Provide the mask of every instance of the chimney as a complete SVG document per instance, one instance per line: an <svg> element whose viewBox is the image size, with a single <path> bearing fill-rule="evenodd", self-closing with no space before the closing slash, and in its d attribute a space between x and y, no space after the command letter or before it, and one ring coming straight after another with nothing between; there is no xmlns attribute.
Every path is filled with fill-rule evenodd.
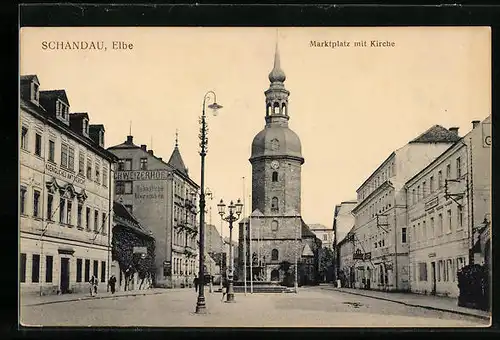
<svg viewBox="0 0 500 340"><path fill-rule="evenodd" d="M474 120L473 122L472 120L473 129L477 127L480 123L480 121L478 120Z"/></svg>
<svg viewBox="0 0 500 340"><path fill-rule="evenodd" d="M453 133L458 136L458 132L459 128L457 127L453 127L449 128L449 131Z"/></svg>
<svg viewBox="0 0 500 340"><path fill-rule="evenodd" d="M147 147L145 144L141 144L141 149L144 151L146 151Z"/></svg>
<svg viewBox="0 0 500 340"><path fill-rule="evenodd" d="M126 143L129 144L133 144L133 137L134 136L131 135L127 136L127 138Z"/></svg>
<svg viewBox="0 0 500 340"><path fill-rule="evenodd" d="M147 150L147 152L151 155L153 155L153 150Z"/></svg>

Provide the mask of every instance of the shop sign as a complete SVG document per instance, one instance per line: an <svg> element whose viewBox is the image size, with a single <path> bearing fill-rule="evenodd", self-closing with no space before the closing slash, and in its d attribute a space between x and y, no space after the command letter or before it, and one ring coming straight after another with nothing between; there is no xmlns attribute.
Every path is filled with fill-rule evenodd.
<svg viewBox="0 0 500 340"><path fill-rule="evenodd" d="M55 164L50 163L46 163L46 169L49 173L57 175L61 177L69 182L74 182L79 184L83 184L85 183L85 179L84 177L75 175L75 173L68 170L62 168Z"/></svg>
<svg viewBox="0 0 500 340"><path fill-rule="evenodd" d="M134 246L133 249L133 253L136 254L136 253L141 254L147 254L147 247L138 247Z"/></svg>

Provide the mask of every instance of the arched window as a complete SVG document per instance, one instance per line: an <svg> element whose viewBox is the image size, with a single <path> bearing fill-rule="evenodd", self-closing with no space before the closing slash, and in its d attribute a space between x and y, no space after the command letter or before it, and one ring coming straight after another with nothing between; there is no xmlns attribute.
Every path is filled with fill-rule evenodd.
<svg viewBox="0 0 500 340"><path fill-rule="evenodd" d="M271 223L271 230L273 231L277 231L278 229L278 221L274 220Z"/></svg>
<svg viewBox="0 0 500 340"><path fill-rule="evenodd" d="M279 271L276 269L275 269L271 271L271 281L279 281Z"/></svg>
<svg viewBox="0 0 500 340"><path fill-rule="evenodd" d="M274 171L272 174L272 182L277 182L278 180L278 172Z"/></svg>
<svg viewBox="0 0 500 340"><path fill-rule="evenodd" d="M279 114L280 112L280 106L278 102L276 102L274 103L273 112L275 114Z"/></svg>
<svg viewBox="0 0 500 340"><path fill-rule="evenodd" d="M271 206L271 211L277 212L278 211L279 211L278 203L278 199L277 197L273 197L272 199Z"/></svg>
<svg viewBox="0 0 500 340"><path fill-rule="evenodd" d="M279 255L279 253L277 249L273 249L271 255L271 260L274 261L278 261Z"/></svg>
<svg viewBox="0 0 500 340"><path fill-rule="evenodd" d="M283 115L287 115L287 109L285 103L283 103L282 106L282 113Z"/></svg>

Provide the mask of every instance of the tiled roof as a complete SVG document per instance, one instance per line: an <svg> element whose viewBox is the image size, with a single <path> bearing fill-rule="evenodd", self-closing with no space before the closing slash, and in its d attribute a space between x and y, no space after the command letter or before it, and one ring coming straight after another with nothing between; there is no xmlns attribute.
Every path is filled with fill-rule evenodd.
<svg viewBox="0 0 500 340"><path fill-rule="evenodd" d="M168 162L168 166L169 165L186 175L188 175L186 167L184 163L178 147L176 145L175 147L170 158Z"/></svg>
<svg viewBox="0 0 500 340"><path fill-rule="evenodd" d="M302 219L302 227L301 229L302 237L309 238L313 237L313 238L317 236L312 232L311 231L307 225Z"/></svg>
<svg viewBox="0 0 500 340"><path fill-rule="evenodd" d="M65 103L69 105L69 101L66 94L65 90L48 90L44 91L40 91L40 97L44 97L50 99L59 98L66 102Z"/></svg>
<svg viewBox="0 0 500 340"><path fill-rule="evenodd" d="M423 133L414 139L409 142L412 143L445 143L456 142L461 138L457 134L439 125L434 125Z"/></svg>
<svg viewBox="0 0 500 340"><path fill-rule="evenodd" d="M109 147L108 150L113 149L127 149L136 148L140 148L139 146L134 144L135 143L130 143L127 141L126 141L121 144Z"/></svg>
<svg viewBox="0 0 500 340"><path fill-rule="evenodd" d="M115 216L129 222L126 226L134 229L135 230L140 232L148 236L151 236L151 231L143 226L138 220L124 205L119 202L114 201L113 204L113 211Z"/></svg>

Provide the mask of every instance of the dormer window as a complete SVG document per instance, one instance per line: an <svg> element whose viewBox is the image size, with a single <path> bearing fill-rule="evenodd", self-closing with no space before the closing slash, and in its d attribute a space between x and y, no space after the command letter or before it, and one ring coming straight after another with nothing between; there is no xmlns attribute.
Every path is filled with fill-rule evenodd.
<svg viewBox="0 0 500 340"><path fill-rule="evenodd" d="M37 102L38 104L39 98L39 85L37 83L33 82L32 85L32 90L31 97L32 101Z"/></svg>
<svg viewBox="0 0 500 340"><path fill-rule="evenodd" d="M99 132L99 145L102 147L104 147L104 132L105 131L101 130Z"/></svg>
<svg viewBox="0 0 500 340"><path fill-rule="evenodd" d="M87 119L83 119L82 130L83 135L84 135L88 137L89 131L89 126L88 121Z"/></svg>

